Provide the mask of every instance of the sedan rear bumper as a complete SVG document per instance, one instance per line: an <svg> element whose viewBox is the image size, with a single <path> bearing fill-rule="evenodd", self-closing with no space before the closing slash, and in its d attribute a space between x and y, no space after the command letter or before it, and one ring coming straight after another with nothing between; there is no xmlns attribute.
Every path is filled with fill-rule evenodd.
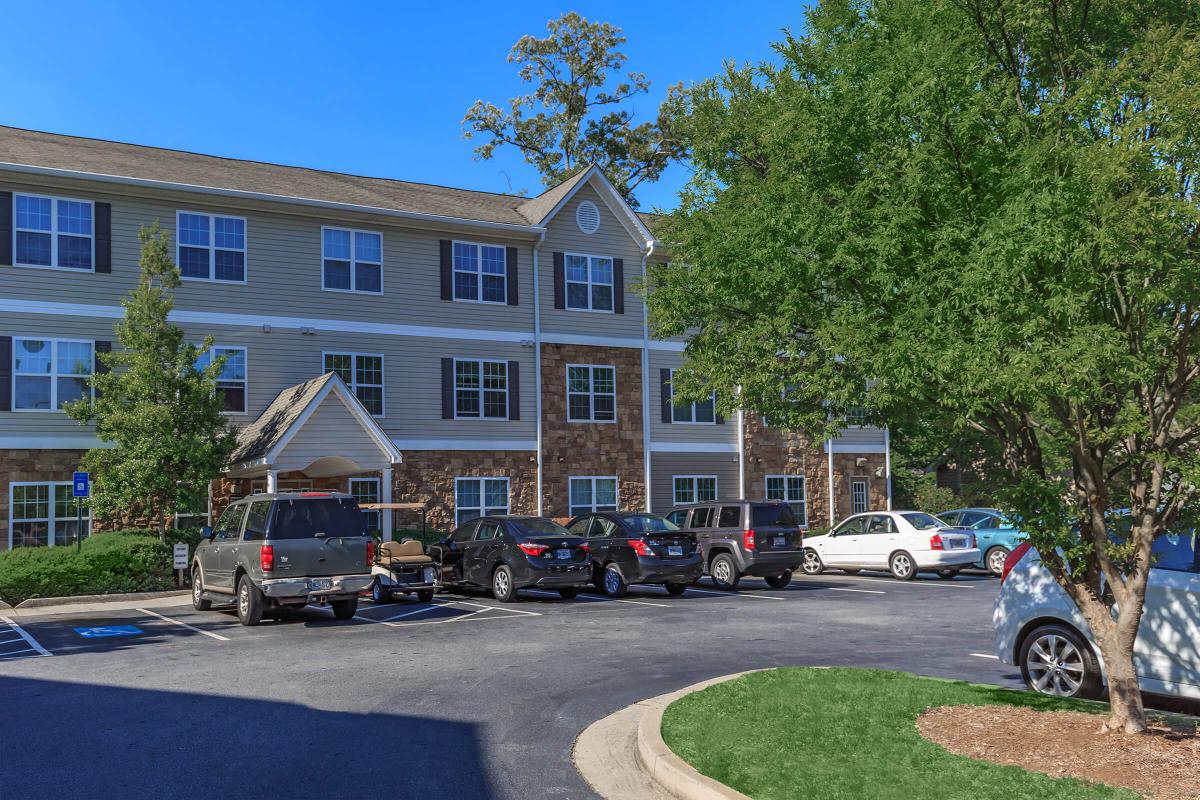
<svg viewBox="0 0 1200 800"><path fill-rule="evenodd" d="M912 554L919 570L934 570L954 568L965 568L973 566L980 560L980 551L976 548L969 549L916 551Z"/></svg>
<svg viewBox="0 0 1200 800"><path fill-rule="evenodd" d="M260 588L267 597L280 599L289 598L313 598L344 594L353 594L370 587L374 577L369 574L357 574L359 575L327 576L312 578L288 578L263 580ZM310 581L324 582L329 581L328 585L321 583L310 583Z"/></svg>
<svg viewBox="0 0 1200 800"><path fill-rule="evenodd" d="M667 558L644 556L638 556L638 569L636 575L627 576L628 582L632 584L689 583L700 578L703 573L703 556L698 552L691 556L683 558Z"/></svg>

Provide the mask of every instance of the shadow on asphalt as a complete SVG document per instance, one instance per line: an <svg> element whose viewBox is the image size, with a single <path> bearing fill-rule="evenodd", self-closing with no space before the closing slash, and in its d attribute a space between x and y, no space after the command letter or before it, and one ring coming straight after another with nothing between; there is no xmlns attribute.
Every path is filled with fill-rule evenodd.
<svg viewBox="0 0 1200 800"><path fill-rule="evenodd" d="M400 714L331 712L290 703L173 691L144 690L18 678L0 678L0 698L5 730L17 738L0 759L0 795L26 799L75 797L161 800L168 797L414 798L443 797L458 800L487 800L495 796L482 764L479 732L474 724ZM229 690L237 691L238 676L229 674Z"/></svg>

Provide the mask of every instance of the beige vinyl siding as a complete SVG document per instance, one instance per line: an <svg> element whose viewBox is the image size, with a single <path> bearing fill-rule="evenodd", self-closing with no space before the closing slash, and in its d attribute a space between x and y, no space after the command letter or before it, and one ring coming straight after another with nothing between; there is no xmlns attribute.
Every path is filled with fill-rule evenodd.
<svg viewBox="0 0 1200 800"><path fill-rule="evenodd" d="M332 454L352 460L365 471L380 469L388 465L387 459L376 442L371 438L342 402L331 393L313 413L272 464L272 468L281 471L303 470L317 460Z"/></svg>
<svg viewBox="0 0 1200 800"><path fill-rule="evenodd" d="M737 445L737 424L735 415L726 415L724 424L664 423L662 413L662 395L661 370L680 368L683 363L682 353L653 350L649 350L649 406L651 442L699 443L718 443L722 445Z"/></svg>
<svg viewBox="0 0 1200 800"><path fill-rule="evenodd" d="M832 440L836 448L849 448L860 446L875 448L884 447L885 441L884 429L871 426L851 426L841 430L840 435Z"/></svg>
<svg viewBox="0 0 1200 800"><path fill-rule="evenodd" d="M651 506L654 513L665 514L673 505L673 477L688 475L715 475L717 479L717 500L737 499L739 487L738 460L736 453L651 453Z"/></svg>
<svg viewBox="0 0 1200 800"><path fill-rule="evenodd" d="M638 243L591 185L583 185L551 221L539 253L540 284L543 334L551 337L555 333L642 339L642 301L637 288L640 281L642 251ZM554 252L592 255L624 259L624 314L554 308ZM575 217L577 206L584 200L590 200L597 206L600 216L600 228L593 234L585 234L579 229Z"/></svg>

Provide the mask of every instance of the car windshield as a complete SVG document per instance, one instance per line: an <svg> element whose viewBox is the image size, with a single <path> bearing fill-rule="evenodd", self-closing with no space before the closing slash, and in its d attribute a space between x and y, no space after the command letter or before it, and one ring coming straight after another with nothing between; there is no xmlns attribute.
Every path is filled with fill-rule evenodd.
<svg viewBox="0 0 1200 800"><path fill-rule="evenodd" d="M945 523L928 514L920 512L909 512L901 515L908 523L918 530L927 530L936 528L947 527Z"/></svg>
<svg viewBox="0 0 1200 800"><path fill-rule="evenodd" d="M536 518L524 518L520 519L513 519L509 521L518 534L527 536L550 535L574 535L564 527L548 519Z"/></svg>
<svg viewBox="0 0 1200 800"><path fill-rule="evenodd" d="M343 536L366 536L366 516L359 508L356 500L352 498L329 498L321 499L278 499L276 515L269 532L269 539L297 539L310 538L321 532L328 537Z"/></svg>
<svg viewBox="0 0 1200 800"><path fill-rule="evenodd" d="M1154 539L1152 547L1152 565L1157 568L1171 570L1194 572L1200 572L1200 537L1194 530L1179 534L1164 534Z"/></svg>
<svg viewBox="0 0 1200 800"><path fill-rule="evenodd" d="M752 507L751 518L751 523L754 528L783 527L798 527L798 523L790 506L783 504L777 505L756 505Z"/></svg>
<svg viewBox="0 0 1200 800"><path fill-rule="evenodd" d="M651 514L629 514L622 517L628 526L630 530L637 532L652 532L675 531L680 529L677 525L662 517Z"/></svg>

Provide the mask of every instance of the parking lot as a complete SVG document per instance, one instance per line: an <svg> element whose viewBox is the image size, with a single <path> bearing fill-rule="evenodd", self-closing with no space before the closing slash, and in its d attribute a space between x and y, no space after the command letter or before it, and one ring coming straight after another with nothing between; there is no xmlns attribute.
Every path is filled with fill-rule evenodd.
<svg viewBox="0 0 1200 800"><path fill-rule="evenodd" d="M1015 686L1019 676L991 656L991 609L999 582L981 574L944 581L930 575L906 584L881 576L830 573L772 591L760 580L746 579L737 593L717 592L704 582L673 598L657 587L637 587L621 600L590 593L565 601L555 593L524 591L520 603L502 604L483 594L439 594L433 603L361 604L355 619L338 623L327 610L309 608L249 629L240 626L232 612L194 612L189 605L156 606L92 614L0 619L0 716L10 734L0 766L0 782L16 797L160 797L165 795L246 796L262 791L299 797L346 795L465 798L594 797L570 764L571 745L582 727L630 703L713 676L750 668L800 664L880 667Z"/></svg>

